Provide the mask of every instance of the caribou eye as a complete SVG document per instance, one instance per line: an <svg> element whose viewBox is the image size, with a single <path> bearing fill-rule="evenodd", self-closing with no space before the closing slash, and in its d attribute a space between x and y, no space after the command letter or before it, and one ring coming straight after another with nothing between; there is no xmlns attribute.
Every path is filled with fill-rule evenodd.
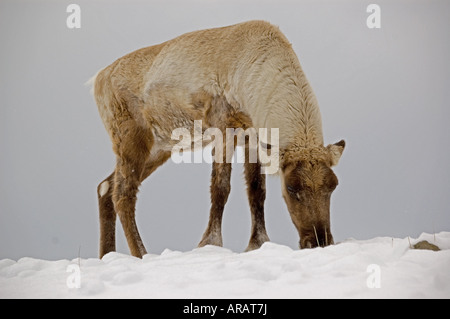
<svg viewBox="0 0 450 319"><path fill-rule="evenodd" d="M300 189L290 186L288 186L286 187L288 192L291 197L299 201L301 200L300 195Z"/></svg>
<svg viewBox="0 0 450 319"><path fill-rule="evenodd" d="M295 188L291 186L287 186L287 190L290 195L295 196L296 192L297 192Z"/></svg>

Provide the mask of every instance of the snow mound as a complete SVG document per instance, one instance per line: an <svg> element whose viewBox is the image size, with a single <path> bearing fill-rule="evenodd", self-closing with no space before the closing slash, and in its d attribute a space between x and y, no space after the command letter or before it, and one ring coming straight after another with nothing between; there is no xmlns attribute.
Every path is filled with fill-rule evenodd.
<svg viewBox="0 0 450 319"><path fill-rule="evenodd" d="M422 234L418 239L381 237L368 240L349 239L331 247L300 250L293 250L288 247L268 242L257 250L245 253L236 253L224 248L209 246L186 252L166 250L160 255L148 254L141 259L118 253L109 253L101 259L96 258L48 261L25 257L17 261L6 259L0 260L0 298L450 298L450 231L437 234ZM423 239L439 247L440 251L411 249L413 245Z"/></svg>

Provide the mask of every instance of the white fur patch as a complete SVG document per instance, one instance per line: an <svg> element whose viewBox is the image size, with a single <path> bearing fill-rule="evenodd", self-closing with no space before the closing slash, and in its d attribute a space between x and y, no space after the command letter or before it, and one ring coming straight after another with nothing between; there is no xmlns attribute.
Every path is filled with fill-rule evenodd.
<svg viewBox="0 0 450 319"><path fill-rule="evenodd" d="M99 193L100 197L104 196L108 191L110 186L108 181L104 181L100 186Z"/></svg>
<svg viewBox="0 0 450 319"><path fill-rule="evenodd" d="M101 70L100 69L97 73L88 80L85 83L86 86L90 86L91 87L91 91L90 91L92 95L94 95L95 89L95 82L97 77Z"/></svg>

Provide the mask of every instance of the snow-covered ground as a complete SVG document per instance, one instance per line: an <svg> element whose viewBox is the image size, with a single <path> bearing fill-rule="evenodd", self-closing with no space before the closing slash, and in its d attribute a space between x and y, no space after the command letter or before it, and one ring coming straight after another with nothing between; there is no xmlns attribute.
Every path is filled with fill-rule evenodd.
<svg viewBox="0 0 450 319"><path fill-rule="evenodd" d="M350 239L333 246L306 250L293 250L285 246L267 242L258 250L246 253L236 253L224 248L209 246L186 252L166 250L160 255L147 254L142 260L124 254L110 253L100 260L96 258L50 261L22 257L18 262L8 259L0 260L0 298L287 298L450 298L450 231L437 234L423 234L417 239L380 237L370 240L358 240ZM411 249L412 245L424 239L438 246L442 251Z"/></svg>

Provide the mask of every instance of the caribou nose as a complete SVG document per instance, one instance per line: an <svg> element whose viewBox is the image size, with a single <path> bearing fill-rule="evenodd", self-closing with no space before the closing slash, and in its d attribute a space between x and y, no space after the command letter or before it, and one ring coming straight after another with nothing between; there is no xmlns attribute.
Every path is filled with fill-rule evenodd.
<svg viewBox="0 0 450 319"><path fill-rule="evenodd" d="M307 241L300 240L299 243L299 248L301 249L305 249L314 248L314 246L313 246L311 241L309 240L305 240Z"/></svg>
<svg viewBox="0 0 450 319"><path fill-rule="evenodd" d="M313 230L307 233L302 235L299 244L300 249L306 248L325 247L334 244L334 240L333 237L329 231L325 228L317 229L313 226Z"/></svg>

